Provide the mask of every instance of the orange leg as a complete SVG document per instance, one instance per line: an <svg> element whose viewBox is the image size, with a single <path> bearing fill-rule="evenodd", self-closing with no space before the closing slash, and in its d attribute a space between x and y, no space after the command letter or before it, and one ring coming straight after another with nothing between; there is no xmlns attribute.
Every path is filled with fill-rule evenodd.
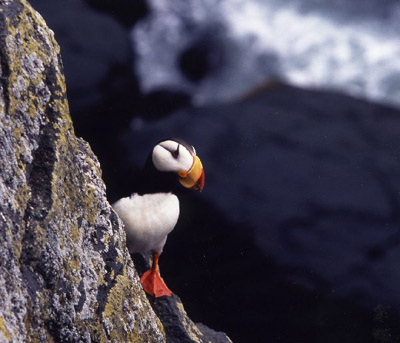
<svg viewBox="0 0 400 343"><path fill-rule="evenodd" d="M156 297L167 296L172 296L172 293L166 285L164 281L161 277L159 271L158 262L159 258L159 254L153 251L153 263L152 268L146 271L142 276L140 280L145 291L147 293Z"/></svg>

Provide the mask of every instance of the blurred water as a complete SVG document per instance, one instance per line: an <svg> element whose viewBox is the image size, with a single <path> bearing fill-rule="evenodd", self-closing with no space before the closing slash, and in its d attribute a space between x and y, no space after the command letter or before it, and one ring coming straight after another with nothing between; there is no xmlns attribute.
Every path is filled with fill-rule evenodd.
<svg viewBox="0 0 400 343"><path fill-rule="evenodd" d="M400 107L400 4L394 1L360 0L353 1L337 0L328 2L317 0L293 0L282 3L275 0L172 0L150 0L152 14L136 25L132 31L132 39L137 57L135 66L143 92L164 88L184 91L192 94L195 103L200 104L230 100L270 80L281 80L297 86L330 89ZM207 71L195 80L182 73L179 63L182 56L189 49L194 49L198 56L191 63L205 64Z"/></svg>

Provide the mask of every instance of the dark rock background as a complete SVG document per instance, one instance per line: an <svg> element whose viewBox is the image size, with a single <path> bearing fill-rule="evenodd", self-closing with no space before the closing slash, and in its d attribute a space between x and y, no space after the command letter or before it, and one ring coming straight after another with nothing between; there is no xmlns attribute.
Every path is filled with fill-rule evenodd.
<svg viewBox="0 0 400 343"><path fill-rule="evenodd" d="M400 197L399 163L400 111L335 93L293 88L276 83L268 83L231 103L192 108L189 95L164 89L145 95L140 92L138 80L133 71L135 53L129 43L129 28L150 11L144 1L134 8L128 2L118 1L111 7L106 2L37 0L31 2L43 15L60 43L65 67L71 111L77 133L89 141L101 162L109 200L114 200L135 190L135 176L154 142L166 136L180 136L195 145L206 169L206 187L202 194L180 193L182 212L179 224L169 239L161 260L162 273L168 284L181 298L192 318L229 334L235 342L400 342L400 311L398 257L400 220L399 207ZM197 83L209 68L214 68L224 56L211 56L206 53L213 44L207 33L177 61L187 78Z"/></svg>
<svg viewBox="0 0 400 343"><path fill-rule="evenodd" d="M184 217L170 238L163 258L172 260L164 266L165 279L175 274L170 284L198 310L204 313L210 304L218 309L208 316L221 325L228 325L235 333L234 323L254 328L253 339L260 336L288 342L309 341L374 341L382 325L394 343L399 338L397 326L399 299L397 289L400 275L397 266L399 235L399 147L397 143L400 124L399 111L331 93L301 90L285 86L275 87L233 104L208 106L200 109L183 109L155 123L133 122L131 135L127 137L128 144L142 151L155 137L169 134L191 140L208 168L207 187L202 194L182 200ZM185 255L195 269L191 272L179 260ZM144 156L136 154L131 162L139 167ZM250 334L246 331L238 330L242 341ZM199 294L203 294L202 304L197 304ZM383 310L385 319L377 319ZM225 314L243 314L238 318Z"/></svg>

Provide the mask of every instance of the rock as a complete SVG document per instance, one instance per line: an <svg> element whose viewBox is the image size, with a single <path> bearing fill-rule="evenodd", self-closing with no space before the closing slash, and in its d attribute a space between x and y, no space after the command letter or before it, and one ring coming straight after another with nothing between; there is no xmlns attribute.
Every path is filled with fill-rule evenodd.
<svg viewBox="0 0 400 343"><path fill-rule="evenodd" d="M358 292L373 302L379 299L394 303L400 308L400 299L390 286L400 280L400 273L391 273L383 280L379 266L382 262L395 268L394 249L388 253L385 246L398 235L400 177L397 171L400 170L398 136L400 126L399 111L386 107L331 93L304 90L275 85L237 103L182 110L157 122L134 122L128 144L143 152L132 157L133 162L141 166L147 147L159 137L183 137L196 147L205 167L206 187L201 196L209 201L237 226L245 224L254 228L255 241L265 253L276 257L281 264L299 268L311 268L343 296ZM313 288L318 286L306 277L301 281ZM351 270L365 270L368 276L353 274Z"/></svg>
<svg viewBox="0 0 400 343"><path fill-rule="evenodd" d="M165 342L164 331L141 289L139 279L125 245L125 234L121 223L107 201L99 163L86 142L75 137L69 113L59 48L53 36L40 15L25 1L1 1L0 38L1 79L0 100L0 226L1 230L0 257L0 341L27 342Z"/></svg>
<svg viewBox="0 0 400 343"><path fill-rule="evenodd" d="M400 335L394 322L400 319L400 299L397 289L400 279L400 272L397 267L399 257L400 179L399 143L400 112L392 108L333 93L301 89L270 83L239 102L184 109L158 121L133 121L127 143L138 151L130 160L139 168L146 157L146 148L162 137L182 137L195 146L205 168L206 184L202 194L187 193L185 200L181 195L181 217L164 250L162 262L175 269L166 271L168 285L181 296L189 312L202 317L207 313L208 324L228 332L234 341L282 341L287 342L312 341L316 332L321 340L368 342L376 308L389 306L390 310L382 325L398 341ZM242 316L226 318L226 313L246 313ZM252 327L251 333L243 331L242 327ZM182 264L182 255L188 261Z"/></svg>
<svg viewBox="0 0 400 343"><path fill-rule="evenodd" d="M215 331L200 323L193 323L188 316L183 306L181 299L175 294L171 297L165 297L155 298L151 296L147 296L155 312L160 319L163 325L168 343L233 343L225 333ZM150 268L151 254L134 254L133 257L137 268L140 275Z"/></svg>

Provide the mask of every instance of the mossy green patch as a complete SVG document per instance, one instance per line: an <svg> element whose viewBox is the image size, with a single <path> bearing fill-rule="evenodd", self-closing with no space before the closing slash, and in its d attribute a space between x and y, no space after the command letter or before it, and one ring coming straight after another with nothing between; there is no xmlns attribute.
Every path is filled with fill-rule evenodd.
<svg viewBox="0 0 400 343"><path fill-rule="evenodd" d="M70 262L71 268L75 270L80 270L80 259L78 255L74 255L71 259Z"/></svg>
<svg viewBox="0 0 400 343"><path fill-rule="evenodd" d="M133 305L132 300L136 298L134 297L130 299L125 296L129 294L133 295L138 293L138 290L134 288L131 280L127 276L126 272L117 276L115 285L113 286L108 295L107 302L103 314L103 318L107 321L111 323L111 331L109 334L112 342L142 342L144 337L140 337L138 330L138 326L134 318L129 318L129 316L133 314L132 309ZM119 325L115 325L122 319L125 323L131 322L131 328L125 325L123 328ZM135 313L133 317L144 318L148 315L145 313ZM163 332L163 328L161 324L157 319L158 326L161 332ZM114 329L115 326L118 330Z"/></svg>
<svg viewBox="0 0 400 343"><path fill-rule="evenodd" d="M11 335L5 323L3 316L0 315L0 331L3 335L7 341L7 342L11 342Z"/></svg>
<svg viewBox="0 0 400 343"><path fill-rule="evenodd" d="M70 233L70 237L75 244L76 242L76 244L80 242L81 236L80 228L76 227L78 226L73 226L71 229Z"/></svg>

